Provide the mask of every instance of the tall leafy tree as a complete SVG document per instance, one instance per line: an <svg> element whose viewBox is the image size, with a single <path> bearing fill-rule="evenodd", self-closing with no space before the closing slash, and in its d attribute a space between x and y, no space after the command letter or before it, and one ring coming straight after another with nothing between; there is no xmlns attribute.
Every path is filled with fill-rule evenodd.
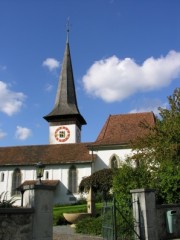
<svg viewBox="0 0 180 240"><path fill-rule="evenodd" d="M147 160L147 165L148 163L152 166L154 166L154 163L162 163L168 161L179 162L180 155L180 88L178 88L174 91L173 95L168 97L169 104L169 108L159 108L159 112L160 117L158 119L156 116L156 125L153 127L151 127L144 122L140 124L141 126L148 129L148 134L144 137L139 139L134 143L133 148L137 151L136 158Z"/></svg>
<svg viewBox="0 0 180 240"><path fill-rule="evenodd" d="M128 210L130 205L131 205L131 199L132 197L130 193L130 190L134 189L143 188L150 188L152 183L151 176L151 172L147 170L146 165L140 163L138 167L135 167L134 162L131 158L127 159L126 160L126 161L122 163L121 167L114 172L113 181L113 189L114 195L118 203L120 204L121 208Z"/></svg>
<svg viewBox="0 0 180 240"><path fill-rule="evenodd" d="M171 203L180 202L180 88L176 88L173 95L168 97L169 106L166 108L159 108L160 116L157 118L156 116L156 123L154 127L152 127L145 123L141 123L142 127L146 128L148 133L145 137L139 139L133 143L133 148L136 152L133 157L139 164L145 165L147 170L151 173L152 179L152 184L159 192L159 197L162 202Z"/></svg>

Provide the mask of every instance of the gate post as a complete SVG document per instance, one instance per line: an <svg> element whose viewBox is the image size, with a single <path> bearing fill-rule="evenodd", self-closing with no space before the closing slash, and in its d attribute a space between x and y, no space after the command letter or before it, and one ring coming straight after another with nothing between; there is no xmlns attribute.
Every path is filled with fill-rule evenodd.
<svg viewBox="0 0 180 240"><path fill-rule="evenodd" d="M129 191L132 193L133 209L133 213L137 226L135 226L135 231L139 234L141 238L139 239L148 240L158 240L157 234L156 213L155 191L156 190L150 189L136 189Z"/></svg>
<svg viewBox="0 0 180 240"><path fill-rule="evenodd" d="M41 184L36 184L29 186L29 188L27 192L26 190L24 194L25 206L26 206L34 208L33 220L33 224L32 235L33 235L32 240L41 240L39 239L48 240L52 240L53 238L53 196L55 188L52 186L45 185Z"/></svg>

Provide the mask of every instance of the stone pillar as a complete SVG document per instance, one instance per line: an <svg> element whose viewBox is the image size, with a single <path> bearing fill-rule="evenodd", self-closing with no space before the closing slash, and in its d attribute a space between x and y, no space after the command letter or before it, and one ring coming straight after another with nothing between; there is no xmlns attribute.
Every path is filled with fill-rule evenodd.
<svg viewBox="0 0 180 240"><path fill-rule="evenodd" d="M156 190L150 189L136 189L130 191L132 194L133 210L133 214L136 222L135 231L140 235L142 239L149 240L158 240L157 232L156 213L155 191Z"/></svg>
<svg viewBox="0 0 180 240"><path fill-rule="evenodd" d="M92 216L95 216L95 199L94 194L92 190L92 188L90 188L87 198L87 212L92 214Z"/></svg>
<svg viewBox="0 0 180 240"><path fill-rule="evenodd" d="M52 240L53 238L53 193L54 187L41 184L39 185L34 185L30 186L28 190L24 192L24 196L25 206L34 208L33 223L33 236L32 240Z"/></svg>

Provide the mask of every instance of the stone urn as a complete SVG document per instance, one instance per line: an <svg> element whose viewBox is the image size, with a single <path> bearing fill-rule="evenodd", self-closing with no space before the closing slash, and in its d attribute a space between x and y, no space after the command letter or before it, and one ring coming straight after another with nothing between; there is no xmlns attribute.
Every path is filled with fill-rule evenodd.
<svg viewBox="0 0 180 240"><path fill-rule="evenodd" d="M91 213L63 213L64 218L70 223L73 224L75 224L80 220L84 218L90 217L91 215Z"/></svg>

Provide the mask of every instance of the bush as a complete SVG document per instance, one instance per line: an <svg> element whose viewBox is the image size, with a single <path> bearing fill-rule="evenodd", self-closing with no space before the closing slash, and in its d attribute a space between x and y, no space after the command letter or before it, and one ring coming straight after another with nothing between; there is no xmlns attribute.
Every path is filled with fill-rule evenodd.
<svg viewBox="0 0 180 240"><path fill-rule="evenodd" d="M12 205L16 202L13 197L8 200L7 199L7 192L2 192L0 195L0 208L11 208L16 207Z"/></svg>
<svg viewBox="0 0 180 240"><path fill-rule="evenodd" d="M62 216L64 215L57 214L53 214L53 225L55 226L60 225L64 225L68 224L68 223L64 217Z"/></svg>
<svg viewBox="0 0 180 240"><path fill-rule="evenodd" d="M76 228L75 229L76 233L78 233L90 235L102 235L102 217L100 216L96 218L94 218L92 217L83 219L76 224Z"/></svg>

